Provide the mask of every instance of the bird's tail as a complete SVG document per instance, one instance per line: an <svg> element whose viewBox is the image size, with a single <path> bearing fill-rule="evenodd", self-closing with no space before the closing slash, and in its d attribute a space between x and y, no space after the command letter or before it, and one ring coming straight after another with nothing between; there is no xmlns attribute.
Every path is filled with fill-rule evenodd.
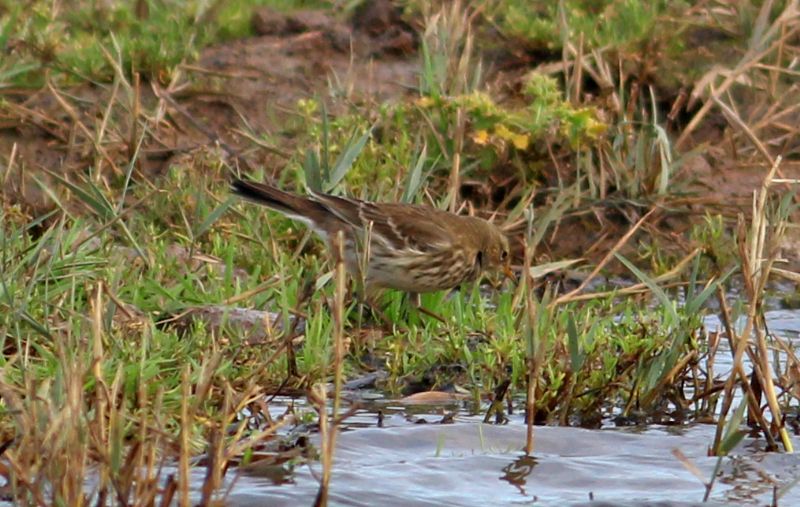
<svg viewBox="0 0 800 507"><path fill-rule="evenodd" d="M231 182L231 190L235 195L270 208L276 211L292 215L300 213L303 206L307 200L302 197L283 191L275 187L269 185L246 180L236 179Z"/></svg>
<svg viewBox="0 0 800 507"><path fill-rule="evenodd" d="M291 218L300 220L318 229L327 211L321 204L314 200L287 192L270 185L241 179L234 179L231 184L231 190L234 194L252 202L262 205L281 213Z"/></svg>

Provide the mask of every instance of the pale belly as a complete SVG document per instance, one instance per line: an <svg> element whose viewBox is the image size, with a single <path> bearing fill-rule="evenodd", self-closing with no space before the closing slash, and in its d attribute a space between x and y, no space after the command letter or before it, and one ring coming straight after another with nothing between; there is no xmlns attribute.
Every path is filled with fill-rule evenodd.
<svg viewBox="0 0 800 507"><path fill-rule="evenodd" d="M373 256L368 267L368 285L378 288L384 288L416 293L430 292L451 289L463 283L474 280L480 274L473 266L462 261L453 261L439 264L431 263L427 256L416 256L405 259L401 262L389 262Z"/></svg>
<svg viewBox="0 0 800 507"><path fill-rule="evenodd" d="M384 250L382 244L372 241L369 261L366 267L366 277L367 293L379 289L391 289L414 293L430 292L451 289L463 283L475 280L481 273L481 267L475 264L473 259L459 256L449 252L434 255L412 252L408 252L400 258L396 258ZM357 281L361 280L364 267L363 257L359 249L353 247L352 237L346 238L345 259L346 269Z"/></svg>

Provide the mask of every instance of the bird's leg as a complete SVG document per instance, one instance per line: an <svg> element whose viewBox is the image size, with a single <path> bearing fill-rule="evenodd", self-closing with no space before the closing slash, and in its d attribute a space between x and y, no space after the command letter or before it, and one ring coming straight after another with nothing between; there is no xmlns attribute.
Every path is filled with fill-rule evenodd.
<svg viewBox="0 0 800 507"><path fill-rule="evenodd" d="M372 228L371 220L364 229L364 237L356 237L359 241L354 245L356 252L356 274L355 278L357 285L356 293L362 310L359 315L359 327L361 327L361 318L364 309L369 309L373 316L377 316L387 330L391 331L393 327L393 323L378 306L377 302L381 296L381 291L370 286L367 282L366 274L369 272L369 263Z"/></svg>
<svg viewBox="0 0 800 507"><path fill-rule="evenodd" d="M433 318L446 325L446 320L442 317L436 313L429 310L423 307L421 303L421 297L419 293L408 293L409 302L417 311L423 314Z"/></svg>
<svg viewBox="0 0 800 507"><path fill-rule="evenodd" d="M368 299L364 299L363 302L364 306L370 310L375 317L376 315L382 323L384 327L387 331L391 331L394 329L395 325L378 306Z"/></svg>
<svg viewBox="0 0 800 507"><path fill-rule="evenodd" d="M395 324L381 309L378 303L381 294L380 290L375 290L362 281L359 285L358 289L356 292L359 303L361 305L362 311L367 310L382 323L383 327L388 331L392 331Z"/></svg>

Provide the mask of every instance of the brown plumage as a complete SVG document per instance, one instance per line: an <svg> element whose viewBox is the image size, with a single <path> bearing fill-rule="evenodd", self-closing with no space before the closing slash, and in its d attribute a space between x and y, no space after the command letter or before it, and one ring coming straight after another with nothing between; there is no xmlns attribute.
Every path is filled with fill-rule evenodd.
<svg viewBox="0 0 800 507"><path fill-rule="evenodd" d="M305 197L283 191L270 185L243 180L234 180L231 191L240 196L307 224L331 246L337 231L343 231L345 266L352 275L365 280L367 294L387 288L416 293L449 289L478 278L483 272L504 269L508 273L508 240L499 228L484 219L459 215L427 206L396 203L378 203L314 192ZM369 261L362 263L365 241L369 237ZM361 274L366 264L366 275Z"/></svg>

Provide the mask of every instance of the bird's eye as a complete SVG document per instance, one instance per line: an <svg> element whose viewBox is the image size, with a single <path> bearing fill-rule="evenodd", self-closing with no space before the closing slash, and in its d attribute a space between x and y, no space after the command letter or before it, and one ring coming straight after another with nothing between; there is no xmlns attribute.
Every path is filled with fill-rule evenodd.
<svg viewBox="0 0 800 507"><path fill-rule="evenodd" d="M506 260L508 256L508 252L506 251L502 251L501 256L501 260L504 261Z"/></svg>

